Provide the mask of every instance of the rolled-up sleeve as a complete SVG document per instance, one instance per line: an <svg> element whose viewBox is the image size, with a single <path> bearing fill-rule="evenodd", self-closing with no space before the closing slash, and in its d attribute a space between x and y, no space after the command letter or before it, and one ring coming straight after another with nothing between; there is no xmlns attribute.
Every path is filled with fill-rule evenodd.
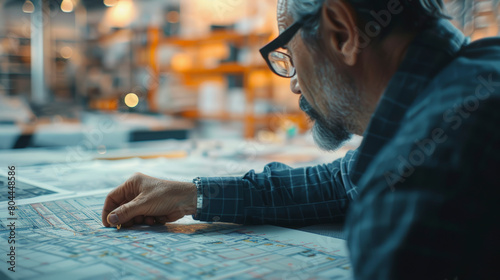
<svg viewBox="0 0 500 280"><path fill-rule="evenodd" d="M298 168L292 168L282 163L274 162L267 164L261 174L251 170L241 177L202 177L199 186L203 195L203 205L193 218L204 221L217 221L244 224L266 224L302 226L317 223L324 223L342 220L345 216L349 203L356 195L356 188L352 183L348 172L353 168L357 151L349 151L345 156L331 163L308 167Z"/></svg>

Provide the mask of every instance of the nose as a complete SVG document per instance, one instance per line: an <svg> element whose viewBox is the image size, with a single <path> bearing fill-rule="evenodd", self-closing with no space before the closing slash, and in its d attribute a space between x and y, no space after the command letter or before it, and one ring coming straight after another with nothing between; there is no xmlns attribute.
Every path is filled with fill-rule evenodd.
<svg viewBox="0 0 500 280"><path fill-rule="evenodd" d="M297 75L296 75L292 77L290 83L290 88L293 93L297 94L301 94L301 91L297 77Z"/></svg>

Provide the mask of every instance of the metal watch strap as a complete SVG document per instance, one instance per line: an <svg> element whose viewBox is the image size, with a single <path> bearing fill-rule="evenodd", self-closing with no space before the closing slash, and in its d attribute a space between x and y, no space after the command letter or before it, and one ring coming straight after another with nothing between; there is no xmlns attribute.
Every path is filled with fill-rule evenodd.
<svg viewBox="0 0 500 280"><path fill-rule="evenodd" d="M203 204L203 197L201 183L201 179L202 178L198 177L194 179L193 178L193 182L196 186L197 190L197 214L201 211Z"/></svg>

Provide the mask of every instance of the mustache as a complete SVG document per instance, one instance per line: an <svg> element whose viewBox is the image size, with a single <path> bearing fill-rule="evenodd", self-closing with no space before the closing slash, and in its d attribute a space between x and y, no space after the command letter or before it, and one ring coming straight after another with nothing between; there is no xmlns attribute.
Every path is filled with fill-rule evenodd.
<svg viewBox="0 0 500 280"><path fill-rule="evenodd" d="M305 98L302 94L299 99L299 105L300 109L306 113L312 120L316 120L321 119L321 115L315 110Z"/></svg>

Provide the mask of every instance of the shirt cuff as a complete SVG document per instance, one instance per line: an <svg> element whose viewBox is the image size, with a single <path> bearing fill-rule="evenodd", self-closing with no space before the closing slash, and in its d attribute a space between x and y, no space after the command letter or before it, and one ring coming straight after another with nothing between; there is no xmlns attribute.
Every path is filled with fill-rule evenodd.
<svg viewBox="0 0 500 280"><path fill-rule="evenodd" d="M193 219L203 221L213 222L244 223L244 202L243 183L241 177L198 177L193 180L197 187L197 210L195 215L193 215Z"/></svg>

